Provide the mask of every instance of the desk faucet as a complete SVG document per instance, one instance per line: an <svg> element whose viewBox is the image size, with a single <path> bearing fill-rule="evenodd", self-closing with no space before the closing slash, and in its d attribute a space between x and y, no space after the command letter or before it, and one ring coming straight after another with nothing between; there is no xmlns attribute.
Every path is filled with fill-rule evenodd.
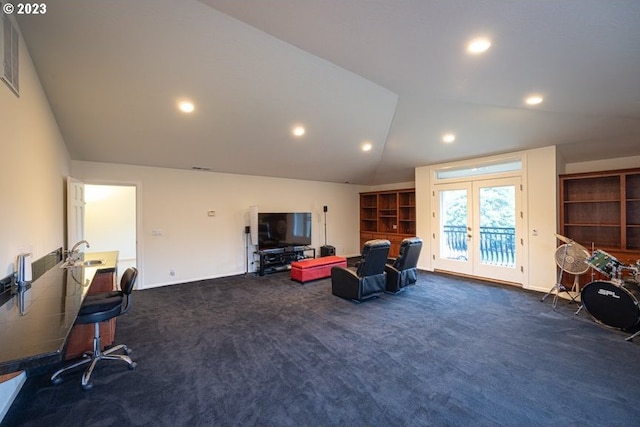
<svg viewBox="0 0 640 427"><path fill-rule="evenodd" d="M91 248L87 240L82 240L78 242L68 251L67 258L67 260L76 260L78 255L78 249L80 245L85 244L87 248Z"/></svg>

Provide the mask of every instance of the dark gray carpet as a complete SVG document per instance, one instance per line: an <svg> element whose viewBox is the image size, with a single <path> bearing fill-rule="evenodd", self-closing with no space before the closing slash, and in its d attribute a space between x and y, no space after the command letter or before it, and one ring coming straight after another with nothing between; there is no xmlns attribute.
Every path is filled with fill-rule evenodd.
<svg viewBox="0 0 640 427"><path fill-rule="evenodd" d="M2 426L174 426L178 425L263 426L525 426L627 426L640 424L640 343L623 341L627 334L599 326L585 313L574 316L575 306L562 300L554 312L550 299L541 304L539 294L509 287L421 272L418 284L402 293L357 304L332 296L328 279L301 285L290 281L284 272L267 277L237 276L135 292L132 310L118 320L117 341L128 343L139 366L134 372L115 362L102 362L94 374L94 389L86 392L79 387L79 373L67 375L62 386L51 386L44 375L29 378Z"/></svg>

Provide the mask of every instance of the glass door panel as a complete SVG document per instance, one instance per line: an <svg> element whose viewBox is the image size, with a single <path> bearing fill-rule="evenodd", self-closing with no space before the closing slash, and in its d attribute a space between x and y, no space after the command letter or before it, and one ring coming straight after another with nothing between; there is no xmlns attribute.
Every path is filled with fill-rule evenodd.
<svg viewBox="0 0 640 427"><path fill-rule="evenodd" d="M474 182L474 213L478 227L472 234L479 237L474 240L475 261L473 270L476 275L499 280L521 282L520 272L517 268L521 254L521 247L518 243L521 234L519 229L520 195L518 177L493 180L479 181Z"/></svg>
<svg viewBox="0 0 640 427"><path fill-rule="evenodd" d="M498 187L485 187L479 189L480 256L479 261L483 264L511 267L515 266L515 228L516 222L515 199L515 186L500 186Z"/></svg>
<svg viewBox="0 0 640 427"><path fill-rule="evenodd" d="M470 274L472 265L469 241L471 226L471 213L470 186L466 184L456 185L439 185L437 193L438 203L438 209L436 218L438 225L438 233L436 237L438 250L436 262L436 268L451 271Z"/></svg>

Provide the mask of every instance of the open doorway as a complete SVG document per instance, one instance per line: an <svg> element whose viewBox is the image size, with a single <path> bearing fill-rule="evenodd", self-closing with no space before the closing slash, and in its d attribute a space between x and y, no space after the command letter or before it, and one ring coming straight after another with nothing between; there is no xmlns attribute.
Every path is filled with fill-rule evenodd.
<svg viewBox="0 0 640 427"><path fill-rule="evenodd" d="M101 185L85 184L84 238L90 242L92 252L110 251L115 250L119 251L118 272L118 284L121 278L121 274L129 267L137 267L136 222L136 185Z"/></svg>

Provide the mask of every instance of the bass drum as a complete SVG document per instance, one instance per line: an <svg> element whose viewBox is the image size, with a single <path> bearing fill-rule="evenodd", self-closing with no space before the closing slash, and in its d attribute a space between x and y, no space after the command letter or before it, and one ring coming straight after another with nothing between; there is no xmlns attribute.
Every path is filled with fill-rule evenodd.
<svg viewBox="0 0 640 427"><path fill-rule="evenodd" d="M599 322L610 327L626 330L636 326L640 320L640 308L638 302L640 295L640 290L637 283L627 283L623 286L619 286L614 283L606 281L595 281L587 284L581 291L581 299L583 306L591 316L592 316Z"/></svg>

